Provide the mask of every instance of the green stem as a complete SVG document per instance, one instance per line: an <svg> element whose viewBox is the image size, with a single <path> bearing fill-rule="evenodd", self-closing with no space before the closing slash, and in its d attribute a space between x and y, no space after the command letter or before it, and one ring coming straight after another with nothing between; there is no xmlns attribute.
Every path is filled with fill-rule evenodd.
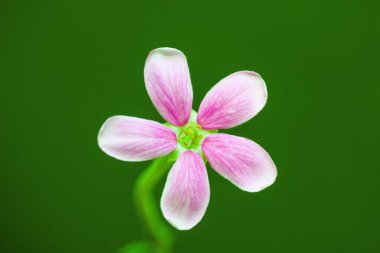
<svg viewBox="0 0 380 253"><path fill-rule="evenodd" d="M134 197L137 209L150 237L152 249L154 253L170 253L172 248L173 240L171 229L163 219L160 211L154 197L154 189L172 165L167 161L167 157L163 157L155 160L147 167L139 177L135 184L134 191Z"/></svg>

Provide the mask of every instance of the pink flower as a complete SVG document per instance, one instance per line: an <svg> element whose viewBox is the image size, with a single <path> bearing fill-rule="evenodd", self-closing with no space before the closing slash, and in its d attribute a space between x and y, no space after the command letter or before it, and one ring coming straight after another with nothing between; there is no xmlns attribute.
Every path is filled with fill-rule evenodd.
<svg viewBox="0 0 380 253"><path fill-rule="evenodd" d="M258 192L274 183L277 173L276 167L269 155L261 146L248 139L227 134L217 133L217 129L227 129L240 125L255 116L265 105L267 98L266 84L259 74L251 71L241 71L231 74L220 81L207 93L200 106L198 114L192 109L193 92L186 57L181 51L171 48L159 48L152 51L146 60L144 72L146 89L154 105L160 114L169 123L161 124L153 121L127 116L115 116L108 119L101 128L98 137L99 146L106 153L111 156L124 161L143 161L169 155L169 160L176 160L168 175L166 183L161 200L161 207L164 217L176 228L182 230L190 229L200 222L204 215L209 202L210 191L205 163L206 158L214 170L241 189L250 192Z"/></svg>

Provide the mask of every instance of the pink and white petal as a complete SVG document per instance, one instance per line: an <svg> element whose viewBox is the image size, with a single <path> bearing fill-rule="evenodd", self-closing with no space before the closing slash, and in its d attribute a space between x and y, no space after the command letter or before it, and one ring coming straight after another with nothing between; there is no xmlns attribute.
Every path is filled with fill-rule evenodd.
<svg viewBox="0 0 380 253"><path fill-rule="evenodd" d="M267 91L265 83L259 74L251 71L240 71L230 75L220 81L207 93L200 106L197 118L198 123L205 129L225 129L234 127L247 121L256 115L265 105L267 98Z"/></svg>
<svg viewBox="0 0 380 253"><path fill-rule="evenodd" d="M173 151L176 147L177 143L176 134L169 128L157 122L149 120L134 117L122 116L113 116L106 120L106 121L101 128L98 135L98 145L104 152L113 157L125 161L140 161L149 160L166 155Z"/></svg>
<svg viewBox="0 0 380 253"><path fill-rule="evenodd" d="M260 146L256 143L248 139L226 134L212 134L205 138L202 144L202 150L210 164L210 166L226 179L230 181L242 190L250 192L256 192L260 191L274 183L277 175L277 171L276 167L268 153Z"/></svg>
<svg viewBox="0 0 380 253"><path fill-rule="evenodd" d="M193 151L189 150L182 153L171 169L168 176L161 200L161 207L164 217L175 227L180 230L188 230L198 224L204 215L208 205L210 196L208 177L205 165L200 155Z"/></svg>
<svg viewBox="0 0 380 253"><path fill-rule="evenodd" d="M186 124L190 116L192 106L193 94L189 71L187 61L185 55L179 50L172 48L158 48L151 51L145 63L144 74L145 83L147 91L154 105L162 117L173 125L182 126Z"/></svg>

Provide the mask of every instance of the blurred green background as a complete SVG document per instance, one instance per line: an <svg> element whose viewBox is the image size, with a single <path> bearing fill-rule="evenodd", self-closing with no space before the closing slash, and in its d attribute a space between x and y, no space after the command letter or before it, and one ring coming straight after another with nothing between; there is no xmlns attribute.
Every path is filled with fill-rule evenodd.
<svg viewBox="0 0 380 253"><path fill-rule="evenodd" d="M241 191L209 168L211 199L206 215L200 224L188 232L177 232L176 253L208 252L380 252L379 155L379 22L376 1L192 1L50 1L40 0L28 1L0 0L0 252L9 253L82 253L113 252L127 243L142 238L143 233L132 202L133 183L149 162L125 163L109 157L99 150L96 139L99 128L109 116L121 114L162 121L147 95L143 80L144 62L150 50L164 46L179 48L187 55L194 89L194 106L196 110L207 91L219 80L232 72L245 69L258 71L266 81L269 94L268 103L262 112L252 120L237 128L225 131L255 140L270 153L278 168L279 178L273 186L260 193L250 194ZM162 184L157 190L158 199L162 190Z"/></svg>

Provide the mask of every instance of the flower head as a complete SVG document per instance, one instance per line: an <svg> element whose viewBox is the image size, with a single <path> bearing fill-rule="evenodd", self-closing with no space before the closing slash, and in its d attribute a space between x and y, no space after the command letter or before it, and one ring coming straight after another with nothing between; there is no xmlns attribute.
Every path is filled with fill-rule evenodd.
<svg viewBox="0 0 380 253"><path fill-rule="evenodd" d="M161 200L161 207L164 217L176 228L182 230L191 229L203 218L209 202L210 190L205 163L206 159L215 171L244 191L257 192L273 184L277 175L276 167L269 155L261 146L248 139L227 134L217 133L217 129L227 129L240 125L255 116L265 105L267 98L266 84L259 74L251 71L241 71L233 73L220 81L207 93L200 106L198 114L192 110L193 93L189 71L185 55L179 50L171 48L157 48L150 53L145 64L144 75L146 88L154 105L162 117L169 122L162 124L149 120L125 116L115 116L108 119L103 125L98 136L98 142L101 149L106 153L111 156L124 161L144 161L168 155L168 159L175 162L168 175Z"/></svg>

